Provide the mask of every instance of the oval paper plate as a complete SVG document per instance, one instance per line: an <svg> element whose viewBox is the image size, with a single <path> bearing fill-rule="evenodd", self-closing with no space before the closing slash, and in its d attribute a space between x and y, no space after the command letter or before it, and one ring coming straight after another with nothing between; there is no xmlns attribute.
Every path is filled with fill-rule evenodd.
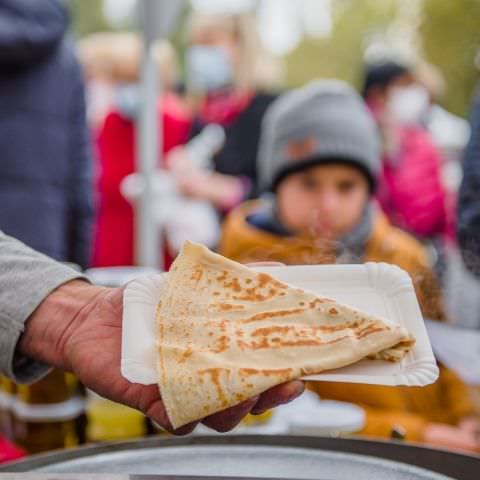
<svg viewBox="0 0 480 480"><path fill-rule="evenodd" d="M376 360L363 360L350 366L307 377L312 380L390 385L424 386L434 382L438 377L438 369L428 337L411 279L406 272L395 266L383 263L368 263L361 265L334 265L259 267L254 269L269 274L281 281L337 301L404 326L415 336L416 344L401 362L395 363ZM122 340L121 373L126 379L133 383L148 384L157 383L157 374L155 364L155 314L158 298L166 277L165 274L144 276L133 281L125 288Z"/></svg>

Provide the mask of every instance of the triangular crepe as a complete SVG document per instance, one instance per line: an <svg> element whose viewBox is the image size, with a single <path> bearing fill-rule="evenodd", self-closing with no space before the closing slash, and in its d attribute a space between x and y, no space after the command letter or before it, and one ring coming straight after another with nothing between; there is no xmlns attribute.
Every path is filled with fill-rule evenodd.
<svg viewBox="0 0 480 480"><path fill-rule="evenodd" d="M237 404L277 384L326 370L342 367L383 351L397 347L394 352L405 350L415 342L405 329L338 303L287 285L264 273L260 273L212 252L202 246L186 242L169 273L165 288L160 297L157 316L158 339L157 362L160 392L170 421L175 428Z"/></svg>

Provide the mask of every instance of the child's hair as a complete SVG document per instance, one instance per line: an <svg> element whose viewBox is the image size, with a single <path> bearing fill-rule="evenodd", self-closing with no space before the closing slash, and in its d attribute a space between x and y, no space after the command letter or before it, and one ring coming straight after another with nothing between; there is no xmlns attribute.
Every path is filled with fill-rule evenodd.
<svg viewBox="0 0 480 480"><path fill-rule="evenodd" d="M392 81L401 76L406 75L411 73L410 68L406 65L394 61L386 60L381 62L369 63L364 66L364 77L362 91L362 97L366 99L372 89L376 88L385 89Z"/></svg>

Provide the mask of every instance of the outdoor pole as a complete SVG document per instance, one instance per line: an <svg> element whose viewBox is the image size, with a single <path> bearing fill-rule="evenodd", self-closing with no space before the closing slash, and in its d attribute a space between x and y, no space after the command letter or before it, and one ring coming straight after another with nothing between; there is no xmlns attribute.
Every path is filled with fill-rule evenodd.
<svg viewBox="0 0 480 480"><path fill-rule="evenodd" d="M137 157L138 161L137 170L142 176L144 189L137 205L136 220L136 240L135 244L137 265L163 269L161 254L162 248L162 238L161 231L153 221L153 209L154 201L152 187L152 179L158 164L162 140L159 136L160 128L160 119L157 113L157 101L159 90L159 77L156 66L153 60L151 50L151 44L145 43L141 71L141 98L137 129Z"/></svg>
<svg viewBox="0 0 480 480"><path fill-rule="evenodd" d="M177 17L183 5L183 0L139 0L144 45L141 69L140 96L140 110L137 122L136 154L137 160L136 170L141 176L144 187L143 192L136 205L135 246L136 265L164 269L163 261L162 228L155 220L153 211L154 205L153 178L158 166L163 143L161 136L161 119L157 112L158 100L161 93L160 78L158 67L153 57L152 48L155 41L160 38L166 38L173 28Z"/></svg>

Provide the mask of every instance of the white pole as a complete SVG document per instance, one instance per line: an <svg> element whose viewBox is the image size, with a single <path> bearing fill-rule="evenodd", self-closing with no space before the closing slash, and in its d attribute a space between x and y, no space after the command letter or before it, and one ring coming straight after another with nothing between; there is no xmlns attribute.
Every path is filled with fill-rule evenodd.
<svg viewBox="0 0 480 480"><path fill-rule="evenodd" d="M140 174L143 181L144 189L136 207L136 240L135 244L136 262L139 266L158 268L162 269L163 265L162 250L162 235L161 228L157 228L153 213L154 201L152 180L158 165L162 148L160 134L160 119L157 110L157 100L160 94L159 73L152 55L152 41L145 35L145 41L141 75L141 91L140 113L138 118L136 143L137 155L137 170Z"/></svg>
<svg viewBox="0 0 480 480"><path fill-rule="evenodd" d="M136 214L135 255L137 265L163 269L162 228L157 226L153 212L154 206L153 177L159 164L163 141L161 134L161 120L158 114L158 99L161 94L160 77L157 65L153 58L152 47L156 39L168 37L184 4L183 0L139 0L144 44L144 52L142 64L140 93L141 101L140 111L137 123L137 136L136 143L137 163L136 168L141 177L144 187L143 192L136 206Z"/></svg>

